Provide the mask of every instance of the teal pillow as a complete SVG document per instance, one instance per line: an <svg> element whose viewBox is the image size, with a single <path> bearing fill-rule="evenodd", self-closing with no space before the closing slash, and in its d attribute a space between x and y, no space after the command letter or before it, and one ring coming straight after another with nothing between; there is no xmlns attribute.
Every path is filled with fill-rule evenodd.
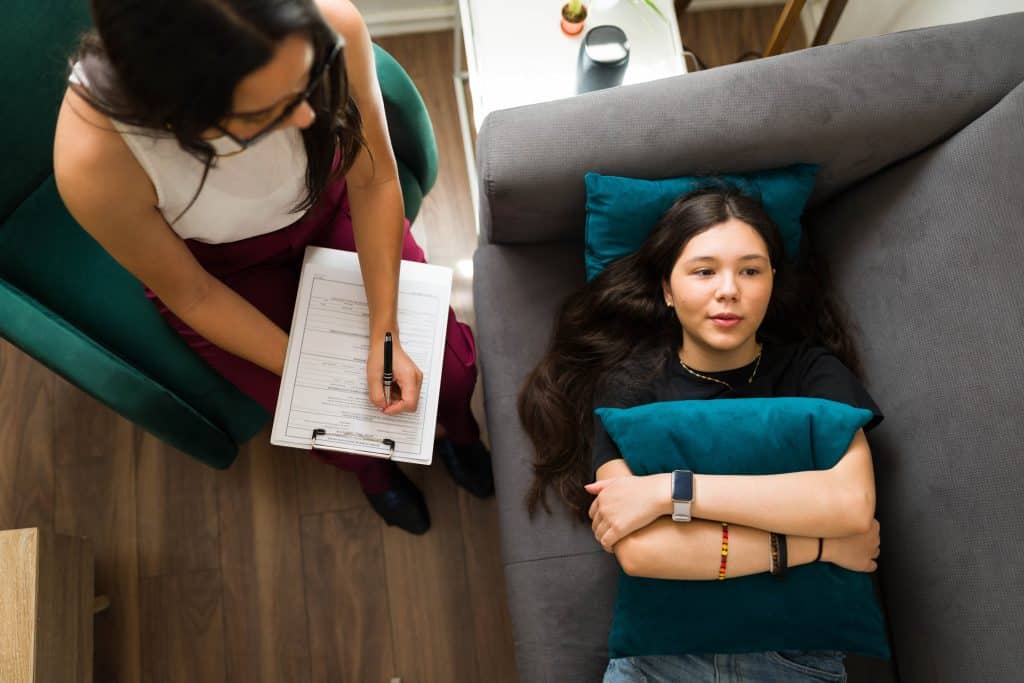
<svg viewBox="0 0 1024 683"><path fill-rule="evenodd" d="M779 650L837 650L884 658L890 657L883 617L874 596L871 576L822 562L791 568L782 580L765 573L721 581L682 581L639 578L620 573L609 647L611 657L752 652ZM701 474L771 474L830 468L844 455L856 431L872 419L871 411L824 399L785 397L660 402L627 409L599 408L596 412L634 474L646 475L686 468Z"/></svg>
<svg viewBox="0 0 1024 683"><path fill-rule="evenodd" d="M587 194L586 243L585 255L587 279L591 280L612 262L637 250L653 229L658 219L680 196L706 186L725 183L760 201L781 232L787 257L794 260L799 252L801 236L800 218L813 189L818 165L798 164L780 169L716 176L691 176L658 180L638 179L587 173L585 177Z"/></svg>

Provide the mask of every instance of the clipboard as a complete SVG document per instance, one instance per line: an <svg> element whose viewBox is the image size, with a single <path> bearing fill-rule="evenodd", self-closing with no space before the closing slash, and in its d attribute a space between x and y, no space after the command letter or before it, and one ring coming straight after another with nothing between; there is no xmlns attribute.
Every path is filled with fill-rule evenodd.
<svg viewBox="0 0 1024 683"><path fill-rule="evenodd" d="M270 441L276 446L352 453L414 464L431 464L452 279L450 268L402 260L398 296L398 338L404 350L424 374L416 412L387 416L369 402L365 361L369 350L369 311L357 255L353 252L317 247L306 247Z"/></svg>

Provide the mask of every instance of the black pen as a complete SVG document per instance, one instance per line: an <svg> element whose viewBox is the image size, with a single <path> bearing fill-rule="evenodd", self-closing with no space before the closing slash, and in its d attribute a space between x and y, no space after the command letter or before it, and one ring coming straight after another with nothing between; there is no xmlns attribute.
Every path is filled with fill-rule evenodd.
<svg viewBox="0 0 1024 683"><path fill-rule="evenodd" d="M391 391L393 380L393 369L392 334L386 331L384 342L384 360L383 383L386 406L389 406L391 401Z"/></svg>

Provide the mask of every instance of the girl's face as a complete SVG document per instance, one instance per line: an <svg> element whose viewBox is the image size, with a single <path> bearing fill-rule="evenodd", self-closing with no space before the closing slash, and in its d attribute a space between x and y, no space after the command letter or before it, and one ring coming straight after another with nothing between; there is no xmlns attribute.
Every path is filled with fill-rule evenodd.
<svg viewBox="0 0 1024 683"><path fill-rule="evenodd" d="M748 224L734 217L692 238L684 248L663 288L666 303L674 308L683 330L684 349L688 345L702 357L722 354L756 349L756 332L765 316L772 291L774 274L768 255L767 245L758 233Z"/></svg>
<svg viewBox="0 0 1024 683"><path fill-rule="evenodd" d="M250 138L273 124L290 105L296 105L288 116L274 125L273 129L283 129L292 127L305 128L311 125L315 118L315 112L307 101L296 102L308 85L312 70L316 67L313 63L314 51L310 40L304 34L291 34L279 43L270 61L247 75L236 86L233 96L231 112L221 124L221 128L240 139ZM209 137L217 137L222 133L210 130Z"/></svg>

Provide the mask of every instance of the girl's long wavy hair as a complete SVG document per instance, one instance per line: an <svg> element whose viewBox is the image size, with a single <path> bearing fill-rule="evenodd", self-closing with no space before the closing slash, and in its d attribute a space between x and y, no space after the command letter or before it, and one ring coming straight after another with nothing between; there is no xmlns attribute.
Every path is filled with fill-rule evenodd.
<svg viewBox="0 0 1024 683"><path fill-rule="evenodd" d="M68 66L79 64L88 86L71 82L70 88L108 118L161 135L172 134L182 148L204 164L204 173L193 198L177 220L194 204L217 157L214 147L200 136L230 114L234 89L246 75L271 61L276 46L291 33L305 34L314 46L314 65L326 59L339 37L325 22L312 0L91 0L94 29L84 35ZM293 209L298 213L314 205L329 182L347 172L364 142L359 111L349 94L342 50L337 57L328 67L326 81L308 103L318 113L312 125L301 132L307 158L306 195ZM340 152L341 164L332 172L336 152Z"/></svg>
<svg viewBox="0 0 1024 683"><path fill-rule="evenodd" d="M594 394L603 386L613 386L626 393L654 379L668 356L674 355L682 345L682 330L674 310L665 306L662 283L667 281L682 251L693 237L733 217L747 223L764 239L776 277L766 315L757 333L760 340L778 343L803 339L816 340L834 353L856 374L861 367L838 306L823 286L826 275L805 246L799 263L787 262L780 233L759 202L726 185L703 188L678 199L662 216L640 250L609 265L601 274L563 302L546 355L526 379L518 401L520 419L534 446L534 479L526 497L531 516L541 506L550 513L546 492L551 487L581 521L586 521L592 497L582 488L590 481L592 464L591 446Z"/></svg>

